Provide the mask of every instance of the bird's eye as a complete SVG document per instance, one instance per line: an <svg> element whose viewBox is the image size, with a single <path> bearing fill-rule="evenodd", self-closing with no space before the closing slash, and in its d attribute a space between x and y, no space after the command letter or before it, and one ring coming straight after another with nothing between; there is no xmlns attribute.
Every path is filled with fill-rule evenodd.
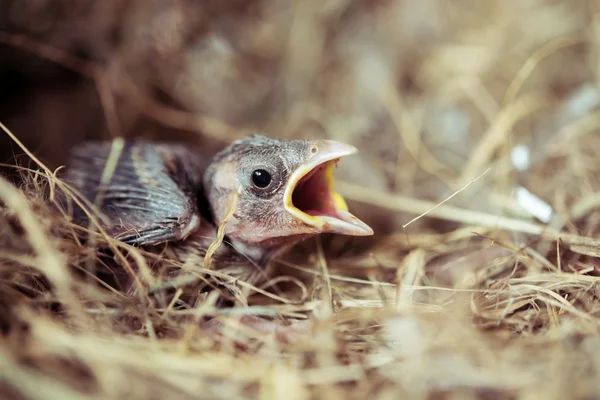
<svg viewBox="0 0 600 400"><path fill-rule="evenodd" d="M272 178L270 173L263 169L259 169L252 172L252 181L254 185L260 188L264 188L268 186L271 182Z"/></svg>

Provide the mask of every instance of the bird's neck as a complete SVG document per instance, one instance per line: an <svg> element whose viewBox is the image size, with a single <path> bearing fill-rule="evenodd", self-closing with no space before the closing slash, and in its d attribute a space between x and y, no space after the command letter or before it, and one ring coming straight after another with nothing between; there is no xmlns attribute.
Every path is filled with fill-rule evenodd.
<svg viewBox="0 0 600 400"><path fill-rule="evenodd" d="M271 239L257 243L250 243L230 237L228 241L237 252L251 260L262 267L266 267L270 260L279 254L285 251L294 245L308 238L311 235L295 235Z"/></svg>

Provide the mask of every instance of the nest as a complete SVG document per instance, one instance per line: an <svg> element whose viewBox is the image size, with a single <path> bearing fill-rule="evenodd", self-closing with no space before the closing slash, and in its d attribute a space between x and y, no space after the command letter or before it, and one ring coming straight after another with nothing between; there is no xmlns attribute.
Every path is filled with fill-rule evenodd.
<svg viewBox="0 0 600 400"><path fill-rule="evenodd" d="M600 145L594 20L588 2L545 1L505 2L454 1L252 2L85 1L39 2L35 8L14 0L0 6L0 82L0 112L6 163L0 185L0 397L20 399L73 398L149 399L170 398L443 398L455 396L479 398L597 398L600 360L598 279L600 275ZM81 241L82 229L56 201L70 192L57 171L72 143L92 138L145 136L199 142L209 151L255 130L282 138L325 137L350 143L361 149L361 156L340 162L336 189L347 199L352 211L376 230L371 240L327 236L305 242L272 263L265 284L238 278L205 261L206 248L177 265L166 252L155 255L121 244L94 229L93 240ZM122 277L135 281L131 291L118 286ZM224 296L232 306L217 306Z"/></svg>

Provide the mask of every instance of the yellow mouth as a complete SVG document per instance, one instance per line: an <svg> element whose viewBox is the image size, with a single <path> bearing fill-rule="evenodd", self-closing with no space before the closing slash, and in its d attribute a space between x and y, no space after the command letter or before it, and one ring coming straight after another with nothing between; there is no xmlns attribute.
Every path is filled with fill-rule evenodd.
<svg viewBox="0 0 600 400"><path fill-rule="evenodd" d="M342 143L331 141L315 141L314 147L318 149L317 153L307 162L294 171L290 177L284 195L284 205L287 211L298 219L309 225L314 227L320 232L329 232L350 235L373 235L372 229L349 212L347 204L341 195L334 190L334 181L333 172L335 167L342 156L356 153L356 148Z"/></svg>

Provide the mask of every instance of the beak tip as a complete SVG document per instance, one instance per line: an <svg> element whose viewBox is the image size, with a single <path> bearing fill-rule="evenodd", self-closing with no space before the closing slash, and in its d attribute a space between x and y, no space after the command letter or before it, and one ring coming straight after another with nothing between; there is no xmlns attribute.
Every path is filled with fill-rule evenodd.
<svg viewBox="0 0 600 400"><path fill-rule="evenodd" d="M374 235L374 232L372 228L365 224L366 225L360 225L356 224L351 228L346 228L338 230L334 230L331 232L344 235L353 236L370 236Z"/></svg>
<svg viewBox="0 0 600 400"><path fill-rule="evenodd" d="M316 146L316 147L320 149L321 157L325 156L331 158L348 156L359 152L358 148L352 145L346 143L333 140L318 140L313 142Z"/></svg>
<svg viewBox="0 0 600 400"><path fill-rule="evenodd" d="M361 223L360 224L356 223L355 226L357 228L354 234L354 236L370 236L374 235L374 230L369 226L363 222L362 221L356 221Z"/></svg>
<svg viewBox="0 0 600 400"><path fill-rule="evenodd" d="M327 217L323 218L326 222L323 231L326 232L335 233L352 236L371 236L375 233L372 228L364 222L347 211L338 211L340 219Z"/></svg>

